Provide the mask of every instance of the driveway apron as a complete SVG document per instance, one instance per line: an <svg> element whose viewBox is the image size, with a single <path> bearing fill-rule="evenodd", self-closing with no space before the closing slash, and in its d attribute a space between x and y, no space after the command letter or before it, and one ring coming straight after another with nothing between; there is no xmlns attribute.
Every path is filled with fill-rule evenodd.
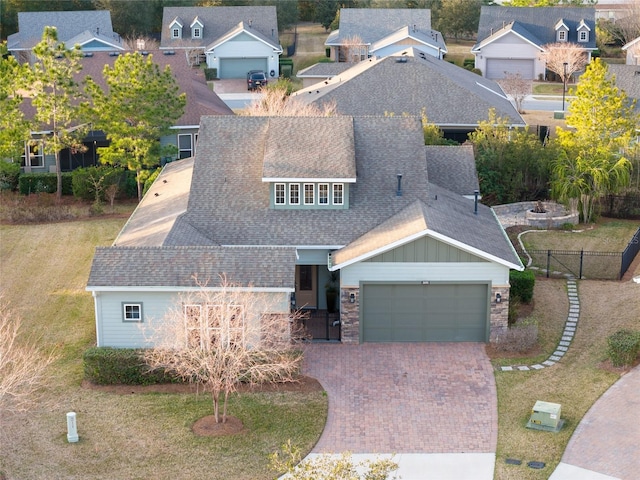
<svg viewBox="0 0 640 480"><path fill-rule="evenodd" d="M319 453L339 453L347 451L356 453L490 453L496 451L497 437L497 397L492 367L481 343L391 343L353 345L331 344L312 344L307 347L305 358L304 373L319 380L329 395L328 419L322 436L312 452Z"/></svg>

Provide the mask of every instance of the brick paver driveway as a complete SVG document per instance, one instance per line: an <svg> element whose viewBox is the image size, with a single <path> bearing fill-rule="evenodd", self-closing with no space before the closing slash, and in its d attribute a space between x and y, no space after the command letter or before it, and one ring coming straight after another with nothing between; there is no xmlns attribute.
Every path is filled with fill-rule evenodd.
<svg viewBox="0 0 640 480"><path fill-rule="evenodd" d="M329 413L324 432L313 451L319 453L340 453L346 451L357 453L488 453L496 452L497 434L497 403L495 382L491 365L482 344L472 343L448 343L402 344L396 343L351 345L329 344L311 344L306 351L304 373L319 380L329 395Z"/></svg>

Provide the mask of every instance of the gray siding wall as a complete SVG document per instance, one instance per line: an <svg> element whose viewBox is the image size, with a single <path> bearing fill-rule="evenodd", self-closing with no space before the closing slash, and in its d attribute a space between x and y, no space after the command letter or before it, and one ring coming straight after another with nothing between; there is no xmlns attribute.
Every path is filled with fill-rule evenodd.
<svg viewBox="0 0 640 480"><path fill-rule="evenodd" d="M184 297L179 292L159 292L109 291L94 293L97 337L97 346L106 346L122 348L135 348L151 346L152 326L160 325L164 316L171 308L181 304ZM289 294L285 292L275 292L271 293L257 293L268 307L268 311L273 313L289 311ZM122 303L142 303L143 322L124 322Z"/></svg>

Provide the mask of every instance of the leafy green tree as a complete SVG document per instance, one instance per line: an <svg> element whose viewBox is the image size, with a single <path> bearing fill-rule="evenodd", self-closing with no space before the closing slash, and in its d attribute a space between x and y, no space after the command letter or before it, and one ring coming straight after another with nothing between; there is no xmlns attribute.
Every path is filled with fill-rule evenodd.
<svg viewBox="0 0 640 480"><path fill-rule="evenodd" d="M425 111L421 111L421 116L425 145L457 145L457 142L450 140L444 138L444 132L435 124L429 122Z"/></svg>
<svg viewBox="0 0 640 480"><path fill-rule="evenodd" d="M86 123L82 120L79 100L82 96L82 92L74 77L82 69L80 61L83 55L79 44L69 50L64 43L58 41L57 31L56 27L45 27L42 39L32 50L37 60L32 67L32 81L29 86L33 96L32 103L36 110L34 118L41 131L50 131L44 142L44 154L54 154L57 176L57 197L62 198L62 178L60 152L67 148L77 150L83 150L82 139L86 131Z"/></svg>
<svg viewBox="0 0 640 480"><path fill-rule="evenodd" d="M27 85L29 76L28 66L19 64L13 56L8 56L6 42L2 42L0 46L0 161L11 158L18 162L24 149L24 142L28 140L30 131L29 124L25 119L20 108L23 98L19 90Z"/></svg>
<svg viewBox="0 0 640 480"><path fill-rule="evenodd" d="M325 30L329 30L329 28L334 20L336 16L339 11L340 5L337 0L317 0L315 10L316 16L315 20L323 26Z"/></svg>
<svg viewBox="0 0 640 480"><path fill-rule="evenodd" d="M453 35L456 39L463 34L469 35L477 31L480 17L480 12L482 4L480 0L442 0L442 5L438 13L438 29L445 34Z"/></svg>
<svg viewBox="0 0 640 480"><path fill-rule="evenodd" d="M635 102L630 102L625 93L615 86L615 76L609 77L606 64L596 59L588 65L573 94L575 98L568 107L567 123L572 129L557 128L558 140L564 151L563 155L559 156L554 165L554 175L552 185L552 193L558 200L578 199L584 222L591 222L594 212L594 202L603 195L617 192L628 184L630 180L631 163L622 152L630 146L632 137L639 125L639 120L633 110Z"/></svg>
<svg viewBox="0 0 640 480"><path fill-rule="evenodd" d="M543 145L537 135L526 130L516 130L509 127L507 120L497 116L491 109L488 121L480 122L475 132L470 135L470 139L474 144L476 155L476 163L481 191L483 196L483 203L493 205L546 198L551 172L551 163L557 154L556 144Z"/></svg>
<svg viewBox="0 0 640 480"><path fill-rule="evenodd" d="M158 164L162 155L169 153L160 146L160 137L170 133L170 127L183 115L187 96L179 93L179 88L168 66L163 70L154 62L151 55L146 57L136 52L120 56L114 63L113 67L106 65L103 72L108 91L103 91L92 78L87 78L87 89L92 101L91 111L95 122L94 127L105 132L110 143L108 147L98 149L101 162L114 165L125 165L131 170L135 171L138 185L138 198L142 199L143 170Z"/></svg>

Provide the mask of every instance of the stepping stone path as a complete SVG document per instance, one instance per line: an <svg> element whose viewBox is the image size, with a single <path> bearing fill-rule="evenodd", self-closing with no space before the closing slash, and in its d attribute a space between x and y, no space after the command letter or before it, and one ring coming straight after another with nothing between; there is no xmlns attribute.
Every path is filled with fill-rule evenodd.
<svg viewBox="0 0 640 480"><path fill-rule="evenodd" d="M504 366L500 367L500 371L523 371L540 370L554 365L561 360L568 350L574 337L578 323L580 306L576 282L572 276L567 279L567 288L569 303L569 311L562 336L553 354L548 357L548 359L538 364L530 365Z"/></svg>

